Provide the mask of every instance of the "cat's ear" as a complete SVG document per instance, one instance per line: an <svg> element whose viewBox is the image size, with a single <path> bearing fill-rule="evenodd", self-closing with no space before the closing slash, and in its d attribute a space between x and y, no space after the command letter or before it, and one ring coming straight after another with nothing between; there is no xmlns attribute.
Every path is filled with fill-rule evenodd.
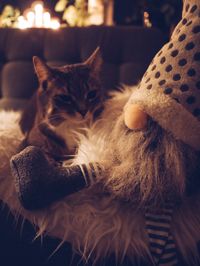
<svg viewBox="0 0 200 266"><path fill-rule="evenodd" d="M52 75L51 70L44 61L42 61L39 57L35 56L33 58L33 62L35 70L35 71L40 82L44 81L49 79L51 75Z"/></svg>
<svg viewBox="0 0 200 266"><path fill-rule="evenodd" d="M85 62L85 64L89 66L91 70L91 72L95 75L99 75L100 72L102 67L103 61L102 56L100 51L100 47L97 47L95 51L92 54Z"/></svg>

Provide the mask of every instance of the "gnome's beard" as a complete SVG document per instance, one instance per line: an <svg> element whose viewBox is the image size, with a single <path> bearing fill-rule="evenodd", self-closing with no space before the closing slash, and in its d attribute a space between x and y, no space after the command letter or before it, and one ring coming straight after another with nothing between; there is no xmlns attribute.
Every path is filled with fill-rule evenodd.
<svg viewBox="0 0 200 266"><path fill-rule="evenodd" d="M107 148L105 154L104 161L109 161L106 173L105 183L107 188L118 197L135 202L139 207L143 207L149 205L159 206L167 200L179 200L184 197L189 183L198 180L196 176L199 171L200 159L199 155L191 148L180 141L176 140L171 133L167 132L160 127L156 122L149 120L147 129L139 131L132 131L125 127L122 115L116 125L109 139Z"/></svg>

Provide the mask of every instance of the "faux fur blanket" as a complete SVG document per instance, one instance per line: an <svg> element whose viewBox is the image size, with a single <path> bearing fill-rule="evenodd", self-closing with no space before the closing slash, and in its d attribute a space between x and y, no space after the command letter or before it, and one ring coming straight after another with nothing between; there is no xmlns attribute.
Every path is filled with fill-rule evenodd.
<svg viewBox="0 0 200 266"><path fill-rule="evenodd" d="M16 216L21 215L32 223L39 227L37 236L45 234L60 238L63 241L69 241L75 250L81 254L86 259L93 255L97 259L102 258L114 253L119 260L126 256L130 258L139 257L150 257L148 239L145 228L145 223L143 214L136 210L130 204L118 201L107 195L102 195L101 191L95 186L66 198L41 211L29 212L25 210L21 207L16 195L14 183L10 173L9 161L11 156L16 154L16 150L22 138L22 135L18 126L19 113L9 112L0 112L0 198L8 205L10 209ZM176 210L173 217L172 232L179 250L189 265L197 265L198 253L196 245L200 238L200 195L188 199ZM91 158L95 157L94 151L97 144L96 139L94 143L90 143Z"/></svg>

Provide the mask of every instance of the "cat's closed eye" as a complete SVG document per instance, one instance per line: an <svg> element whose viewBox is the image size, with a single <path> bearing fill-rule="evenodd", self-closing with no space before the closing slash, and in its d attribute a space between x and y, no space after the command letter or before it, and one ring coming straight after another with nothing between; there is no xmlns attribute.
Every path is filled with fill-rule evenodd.
<svg viewBox="0 0 200 266"><path fill-rule="evenodd" d="M57 104L68 104L68 105L72 104L73 100L72 100L71 96L63 94L59 94L59 95L54 96L54 102Z"/></svg>
<svg viewBox="0 0 200 266"><path fill-rule="evenodd" d="M97 96L97 90L92 90L88 92L86 99L89 101L93 101Z"/></svg>

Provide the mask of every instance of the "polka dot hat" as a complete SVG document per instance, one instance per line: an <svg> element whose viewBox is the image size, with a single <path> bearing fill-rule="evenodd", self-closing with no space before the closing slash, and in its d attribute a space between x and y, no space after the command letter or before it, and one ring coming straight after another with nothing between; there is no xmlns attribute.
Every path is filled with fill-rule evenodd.
<svg viewBox="0 0 200 266"><path fill-rule="evenodd" d="M128 103L129 104L139 104L143 110L164 128L172 133L176 138L181 140L196 149L200 151L200 0L185 0L183 7L183 17L175 29L170 40L156 55L146 72L139 86L133 93Z"/></svg>

